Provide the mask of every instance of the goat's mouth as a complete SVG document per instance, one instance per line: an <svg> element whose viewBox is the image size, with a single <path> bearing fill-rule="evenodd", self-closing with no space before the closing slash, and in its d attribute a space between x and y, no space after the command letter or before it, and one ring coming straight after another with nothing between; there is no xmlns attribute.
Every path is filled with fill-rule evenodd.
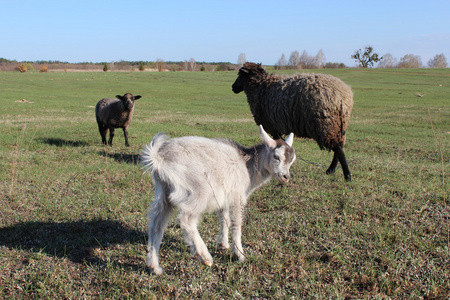
<svg viewBox="0 0 450 300"><path fill-rule="evenodd" d="M276 174L278 175L276 176L277 180L281 183L287 183L289 180L289 175Z"/></svg>

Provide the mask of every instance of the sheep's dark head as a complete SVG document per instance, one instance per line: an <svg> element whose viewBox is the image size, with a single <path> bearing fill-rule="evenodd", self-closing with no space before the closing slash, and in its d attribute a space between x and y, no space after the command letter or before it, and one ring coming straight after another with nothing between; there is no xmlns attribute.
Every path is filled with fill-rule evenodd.
<svg viewBox="0 0 450 300"><path fill-rule="evenodd" d="M233 92L237 94L243 91L246 85L256 83L264 79L267 75L267 74L263 67L259 64L248 62L246 62L240 69L238 73L238 77L234 83L233 82L232 88Z"/></svg>
<svg viewBox="0 0 450 300"><path fill-rule="evenodd" d="M139 99L142 97L139 95L134 96L130 93L127 93L122 96L120 95L116 95L116 98L122 101L127 109L127 110L131 110L134 106L134 101Z"/></svg>

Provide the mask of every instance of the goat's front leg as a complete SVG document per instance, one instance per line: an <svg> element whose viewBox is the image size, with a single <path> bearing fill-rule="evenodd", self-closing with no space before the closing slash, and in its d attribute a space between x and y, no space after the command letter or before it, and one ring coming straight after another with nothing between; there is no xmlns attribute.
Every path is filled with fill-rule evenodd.
<svg viewBox="0 0 450 300"><path fill-rule="evenodd" d="M224 207L224 208L217 210L217 212L220 222L220 226L221 226L219 235L217 241L217 247L220 249L226 249L230 248L229 243L228 237L229 233L229 228L231 225L230 217L229 213L229 209L228 207Z"/></svg>
<svg viewBox="0 0 450 300"><path fill-rule="evenodd" d="M198 256L202 263L208 266L212 266L213 262L212 256L210 254L207 248L198 231L197 227L199 216L187 214L182 212L179 217L180 226L183 230L185 237L186 243L191 247L191 252L194 256Z"/></svg>
<svg viewBox="0 0 450 300"><path fill-rule="evenodd" d="M241 241L241 236L242 218L244 207L243 203L239 205L235 205L234 207L231 207L231 216L230 214L231 222L231 229L232 241L233 245L232 248L232 252L233 256L237 257L239 261L244 262L246 259L244 255L242 246Z"/></svg>

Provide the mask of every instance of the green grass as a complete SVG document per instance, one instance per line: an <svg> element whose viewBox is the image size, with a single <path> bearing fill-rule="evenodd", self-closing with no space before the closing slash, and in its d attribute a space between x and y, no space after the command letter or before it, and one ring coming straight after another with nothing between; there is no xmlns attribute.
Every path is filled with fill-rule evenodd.
<svg viewBox="0 0 450 300"><path fill-rule="evenodd" d="M242 243L248 259L245 263L233 262L229 251L215 250L215 241L219 228L216 214L206 214L199 229L215 260L211 268L206 267L190 256L175 218L166 230L161 251L161 264L166 273L158 278L145 269L147 211L153 196L151 177L143 173L137 162L141 149L159 131L165 132L174 137L188 135L231 138L245 145L259 142L258 132L243 94L236 95L230 90L237 72L157 73L0 73L1 108L0 133L0 298L23 299L83 298L90 299L163 299L167 298L248 299L280 298L284 299L425 298L446 299L450 292L448 178L450 135L450 69L391 70L377 69L316 70L336 75L353 87L355 102L345 150L353 176L351 183L344 182L341 168L333 175L324 175L333 153L320 151L314 141L298 138L294 142L298 159L292 168L292 181L282 186L273 182L254 193L246 209ZM122 131L117 130L113 147L102 146L94 115L94 106L102 97L113 97L126 92L141 95L129 130L131 147L125 147Z"/></svg>

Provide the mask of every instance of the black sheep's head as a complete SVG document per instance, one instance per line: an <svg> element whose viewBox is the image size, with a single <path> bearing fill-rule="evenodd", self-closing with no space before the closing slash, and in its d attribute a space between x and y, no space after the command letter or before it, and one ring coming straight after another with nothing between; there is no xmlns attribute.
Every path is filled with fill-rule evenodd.
<svg viewBox="0 0 450 300"><path fill-rule="evenodd" d="M134 105L134 101L140 99L142 95L138 95L134 96L130 93L127 93L122 96L120 95L116 95L116 98L122 101L127 109L127 110L131 110L132 109Z"/></svg>
<svg viewBox="0 0 450 300"><path fill-rule="evenodd" d="M233 92L237 94L243 91L245 87L249 84L256 83L265 78L267 74L261 64L252 63L247 61L240 69L238 73L238 77L234 83L233 82L232 88Z"/></svg>

